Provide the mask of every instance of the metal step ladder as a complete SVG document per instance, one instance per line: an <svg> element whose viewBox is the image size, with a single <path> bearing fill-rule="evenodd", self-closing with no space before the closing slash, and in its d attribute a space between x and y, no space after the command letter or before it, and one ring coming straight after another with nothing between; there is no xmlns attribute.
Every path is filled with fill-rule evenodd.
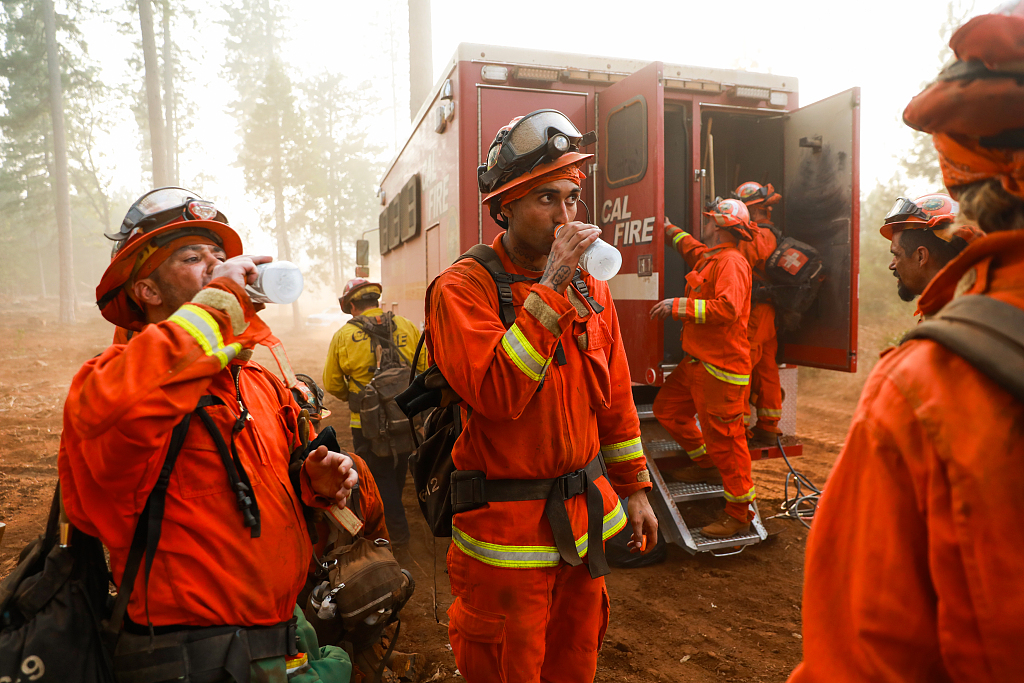
<svg viewBox="0 0 1024 683"><path fill-rule="evenodd" d="M747 547L767 539L768 535L760 517L756 502L750 502L750 508L754 514L750 531L725 538L709 538L704 536L698 528L689 528L677 504L725 497L722 484L667 482L657 466L657 460L671 455L685 455L683 449L673 441L653 435L644 434L644 423L656 423L651 405L638 405L637 409L641 422L641 433L653 486L651 503L659 520L659 527L668 542L677 544L692 554L699 552L709 552L721 556L737 554Z"/></svg>

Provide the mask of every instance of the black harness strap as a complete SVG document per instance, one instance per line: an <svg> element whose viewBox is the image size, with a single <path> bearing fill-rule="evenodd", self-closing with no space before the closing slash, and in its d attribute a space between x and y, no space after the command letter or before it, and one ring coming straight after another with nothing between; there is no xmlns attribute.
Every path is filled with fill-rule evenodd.
<svg viewBox="0 0 1024 683"><path fill-rule="evenodd" d="M588 287L582 277L582 272L578 267L571 282L580 295L584 297L594 312L599 314L606 308L600 304L590 295Z"/></svg>
<svg viewBox="0 0 1024 683"><path fill-rule="evenodd" d="M244 414L239 417L232 433L230 451L227 444L213 420L202 405L195 410L212 438L224 465L230 485L236 496L238 508L242 514L244 527L250 528L251 538L258 538L261 532L258 506L250 480L235 447L235 436L244 425ZM218 398L210 397L214 402L209 405L224 404Z"/></svg>
<svg viewBox="0 0 1024 683"><path fill-rule="evenodd" d="M497 287L499 302L499 315L506 329L511 327L516 318L511 284L518 282L528 282L535 283L539 279L531 278L517 274L511 274L506 271L497 253L492 247L482 244L477 244L472 247L457 260L471 258L481 264L489 272Z"/></svg>
<svg viewBox="0 0 1024 683"><path fill-rule="evenodd" d="M603 501L600 489L594 483L607 474L603 458L598 454L584 468L553 479L537 479L507 480L487 479L482 471L458 470L453 473L451 489L453 512L457 513L475 509L487 503L538 500L545 500L545 515L549 522L560 557L571 566L578 566L583 562L578 551L565 502L578 495L587 494L589 571L593 579L610 573L603 546Z"/></svg>

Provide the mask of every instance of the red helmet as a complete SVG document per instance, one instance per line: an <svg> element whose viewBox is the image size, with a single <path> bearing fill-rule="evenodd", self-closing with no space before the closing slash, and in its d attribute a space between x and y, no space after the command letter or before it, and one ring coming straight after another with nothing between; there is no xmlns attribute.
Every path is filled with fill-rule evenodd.
<svg viewBox="0 0 1024 683"><path fill-rule="evenodd" d="M763 203L767 206L771 206L781 201L782 197L774 189L771 183L764 185L753 181L749 181L740 185L733 193L733 198L738 199L748 206Z"/></svg>
<svg viewBox="0 0 1024 683"><path fill-rule="evenodd" d="M339 299L342 311L347 314L352 314L352 302L356 299L375 295L379 298L382 292L382 287L379 283L375 283L363 278L356 278L349 281L344 288L343 295Z"/></svg>
<svg viewBox="0 0 1024 683"><path fill-rule="evenodd" d="M912 201L903 197L899 197L884 219L884 223L879 232L887 239L892 240L892 236L895 230L908 229L936 229L943 225L954 221L959 211L959 204L948 195L936 193L921 196Z"/></svg>
<svg viewBox="0 0 1024 683"><path fill-rule="evenodd" d="M705 211L704 215L711 217L717 226L728 230L741 239L747 241L752 241L754 229L750 222L749 212L745 204L740 199L721 199L710 211Z"/></svg>

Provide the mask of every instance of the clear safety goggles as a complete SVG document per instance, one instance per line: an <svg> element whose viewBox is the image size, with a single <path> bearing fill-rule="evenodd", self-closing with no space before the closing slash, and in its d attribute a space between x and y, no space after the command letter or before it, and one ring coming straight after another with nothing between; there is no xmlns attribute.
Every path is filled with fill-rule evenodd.
<svg viewBox="0 0 1024 683"><path fill-rule="evenodd" d="M889 223L896 222L911 217L916 217L921 219L926 222L929 220L929 215L910 199L903 197L898 197L893 206L885 216L884 223Z"/></svg>
<svg viewBox="0 0 1024 683"><path fill-rule="evenodd" d="M184 220L219 220L227 224L226 219L212 202L203 199L195 192L178 187L164 187L151 191L135 202L127 213L119 232L105 235L109 238L122 243L134 235L160 227L180 218Z"/></svg>
<svg viewBox="0 0 1024 683"><path fill-rule="evenodd" d="M583 136L565 115L555 110L538 110L523 117L499 140L495 140L489 151L485 169L480 176L481 191L489 192L501 184L531 170L541 163L557 159L567 152L574 151L597 140L593 131Z"/></svg>

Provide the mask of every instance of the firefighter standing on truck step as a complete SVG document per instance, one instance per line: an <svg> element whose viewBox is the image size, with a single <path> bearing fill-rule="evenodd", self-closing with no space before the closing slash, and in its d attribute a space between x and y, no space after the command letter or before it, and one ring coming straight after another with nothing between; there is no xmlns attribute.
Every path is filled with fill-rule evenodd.
<svg viewBox="0 0 1024 683"><path fill-rule="evenodd" d="M929 283L918 304L927 320L912 331L971 329L1000 351L957 351L929 338L914 338L885 355L874 367L866 383L842 451L830 475L807 544L803 601L803 661L790 678L791 683L837 683L935 681L994 683L1021 679L1020 644L1024 638L1024 598L1020 569L1024 564L1024 389L1015 398L1007 378L1020 381L1024 325L1013 320L1024 315L1024 81L1020 78L1024 55L1024 2L971 19L954 32L949 42L954 56L937 79L911 101L903 113L904 123L932 135L945 185L967 219L974 220L987 235L973 241ZM986 334L964 321L974 318L1008 328L1008 336ZM942 323L945 310L957 320Z"/></svg>
<svg viewBox="0 0 1024 683"><path fill-rule="evenodd" d="M493 240L492 247L511 279L510 328L503 325L496 283L483 264L468 258L454 263L431 283L426 300L427 345L444 377L463 401L465 426L451 453L458 473L469 484L464 490L453 481L453 500L481 491L480 505L454 515L448 565L454 601L449 610L449 636L459 669L469 683L557 681L588 683L595 679L599 647L610 616L603 542L630 522L633 532L630 549L654 548L658 524L645 493L651 488L615 307L606 284L576 271L579 258L600 233L600 228L574 221L583 175L578 166L591 156L577 151L587 140L560 111L541 110L514 120L498 133L478 174L484 203L504 231ZM485 498L492 486L509 494L499 501ZM628 498L628 517L618 500Z"/></svg>
<svg viewBox="0 0 1024 683"><path fill-rule="evenodd" d="M301 462L291 457L302 447L302 415L287 386L250 357L255 344L280 347L243 287L257 278L257 265L272 259L242 255L242 242L211 204L180 188L161 188L142 196L125 217L120 247L97 286L98 305L107 321L136 333L127 344L115 344L84 364L72 381L65 407L58 467L64 509L73 525L100 539L109 552L114 581L121 585L136 524L169 454L175 425L188 424L161 509L159 544L134 585L113 665L118 679L157 683L177 668L214 680L249 672L255 680L283 680L294 663L296 617L300 634L312 632L296 607L296 597L305 582L312 551L303 506L344 505L357 479L350 457L319 447ZM324 681L348 682L350 665L341 649L310 646L307 652ZM226 627L238 642L247 642L248 630L259 626L260 660L222 643Z"/></svg>
<svg viewBox="0 0 1024 683"><path fill-rule="evenodd" d="M664 300L652 307L651 318L675 318L683 321L681 336L684 357L663 384L653 404L654 415L698 467L688 468L676 478L688 482L724 483L725 516L700 530L706 537L721 538L749 532L753 513L748 506L755 498L744 420L750 376L750 350L747 334L751 289L751 267L737 248L737 241L751 241L757 232L743 203L735 199L723 199L705 213L714 229L707 246L676 226L666 225L666 237L691 267L684 297Z"/></svg>
<svg viewBox="0 0 1024 683"><path fill-rule="evenodd" d="M751 241L741 240L737 246L752 268L752 300L747 332L751 356L750 401L756 408L756 422L750 430L751 439L758 444L775 445L781 433L778 424L782 415L783 394L776 357L778 349L775 308L770 299L769 281L765 273L766 261L776 249L779 234L771 219L772 207L783 199L770 184L763 185L752 181L741 184L732 194L747 206L755 232Z"/></svg>
<svg viewBox="0 0 1024 683"><path fill-rule="evenodd" d="M348 401L357 395L373 378L377 365L373 344L367 331L360 323L379 327L387 337L386 329L390 327L392 331L390 337L394 349L411 365L420 334L415 325L406 318L390 313L385 314L380 307L381 285L361 278L348 281L339 301L342 311L353 316L333 337L325 361L323 380L325 390L340 400ZM409 526L402 502L402 492L406 482L408 466L407 457L394 457L389 453L375 453L372 441L363 434L360 412L352 410L350 424L355 452L366 461L375 479L384 503L385 520L394 546L407 546L410 538ZM426 370L426 356L421 361L418 371Z"/></svg>

